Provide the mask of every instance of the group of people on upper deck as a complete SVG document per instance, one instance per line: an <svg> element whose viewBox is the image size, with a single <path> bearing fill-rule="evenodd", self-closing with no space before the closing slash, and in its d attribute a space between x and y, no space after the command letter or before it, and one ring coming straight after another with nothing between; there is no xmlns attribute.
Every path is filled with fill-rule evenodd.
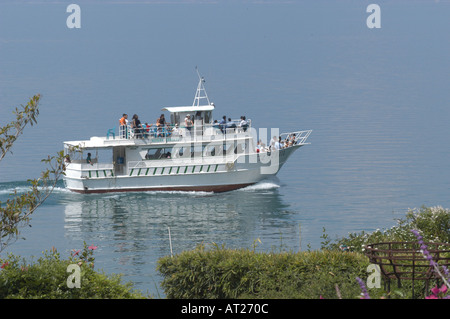
<svg viewBox="0 0 450 319"><path fill-rule="evenodd" d="M168 122L166 120L163 113L156 121L155 126L146 122L142 124L137 114L134 114L131 120L128 120L128 114L124 113L119 121L120 127L119 131L122 138L128 138L128 127L131 128L131 136L135 138L146 138L150 136L157 137L162 137L175 135L176 136L181 136L182 132L178 124L172 125ZM250 125L245 116L241 116L239 121L237 123L228 118L224 115L221 121L219 123L216 119L211 127L221 131L223 134L230 133L230 129L233 130L240 127L245 133ZM183 122L186 136L189 136L194 125L194 121L188 113Z"/></svg>
<svg viewBox="0 0 450 319"><path fill-rule="evenodd" d="M225 134L228 132L230 132L229 129L234 130L232 129L241 128L244 132L248 129L249 125L248 121L247 121L245 116L241 116L240 119L239 124L230 119L229 117L227 122L227 117L224 115L219 123L217 120L214 121L213 126L215 128L220 129L221 132Z"/></svg>
<svg viewBox="0 0 450 319"><path fill-rule="evenodd" d="M137 114L134 114L130 122L128 119L128 115L124 113L122 117L119 121L121 137L126 139L128 136L127 128L130 127L131 131L132 137L139 138L145 138L152 134L156 137L166 136L176 131L176 127L170 129L170 123L167 122L163 113L157 120L155 126L146 122L142 124Z"/></svg>

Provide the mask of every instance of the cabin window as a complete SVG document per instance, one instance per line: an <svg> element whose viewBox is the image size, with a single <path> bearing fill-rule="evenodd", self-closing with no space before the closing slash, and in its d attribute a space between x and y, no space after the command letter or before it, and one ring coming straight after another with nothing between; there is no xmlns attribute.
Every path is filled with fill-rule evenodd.
<svg viewBox="0 0 450 319"><path fill-rule="evenodd" d="M220 149L220 145L209 145L205 146L203 154L205 155L203 156L215 156L217 154L218 156Z"/></svg>
<svg viewBox="0 0 450 319"><path fill-rule="evenodd" d="M87 149L77 150L70 149L67 145L64 150L66 163L74 163L87 164L88 162L87 160L90 156L90 163L94 164L98 163L103 164L108 164L112 163L113 159L112 148Z"/></svg>
<svg viewBox="0 0 450 319"><path fill-rule="evenodd" d="M184 146L182 147L174 147L172 151L172 156L173 158L177 158L190 157L190 147L188 146Z"/></svg>
<svg viewBox="0 0 450 319"><path fill-rule="evenodd" d="M180 125L183 123L180 123L180 117L179 113L171 113L171 122L173 125L176 124Z"/></svg>
<svg viewBox="0 0 450 319"><path fill-rule="evenodd" d="M223 144L223 154L224 156L228 155L233 154L234 150L235 150L235 146L234 142L228 142Z"/></svg>
<svg viewBox="0 0 450 319"><path fill-rule="evenodd" d="M171 158L172 154L171 155L172 149L173 148L151 148L153 149L148 149L147 152L144 157L147 160L155 160L160 159Z"/></svg>
<svg viewBox="0 0 450 319"><path fill-rule="evenodd" d="M240 143L238 144L237 144L234 152L235 154L239 154L244 153L245 149L245 145L244 143Z"/></svg>
<svg viewBox="0 0 450 319"><path fill-rule="evenodd" d="M191 157L202 157L205 146L199 145L193 145L195 146L191 147Z"/></svg>
<svg viewBox="0 0 450 319"><path fill-rule="evenodd" d="M204 123L211 123L211 113L210 111L206 111L205 113L204 111Z"/></svg>

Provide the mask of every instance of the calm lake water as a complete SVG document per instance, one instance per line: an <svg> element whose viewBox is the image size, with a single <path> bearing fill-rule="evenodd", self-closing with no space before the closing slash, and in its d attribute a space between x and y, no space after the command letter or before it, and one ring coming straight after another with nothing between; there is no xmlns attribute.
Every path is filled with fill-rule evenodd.
<svg viewBox="0 0 450 319"><path fill-rule="evenodd" d="M354 232L389 228L411 208L425 205L450 207L450 127L450 96L449 85L450 63L450 3L441 1L377 1L381 9L381 29L369 29L366 24L368 1L310 1L279 4L269 3L164 4L81 1L81 29L69 29L66 25L68 1L32 4L7 1L0 4L0 125L11 121L13 108L25 103L33 94L42 94L38 124L27 128L7 157L0 164L0 201L5 201L13 190L25 191L27 178L37 178L43 167L39 160L62 149L63 141L106 135L106 131L117 124L122 113L137 114L144 121L155 122L163 107L192 104L197 83L196 65L205 78L208 95L216 107L215 118L248 116L258 128L279 128L280 132L313 129L308 145L297 151L275 178L244 189L220 194L192 192L154 192L122 194L84 195L70 193L61 184L33 216L30 227L23 228L20 239L7 249L21 256L40 256L41 252L54 246L64 255L86 243L97 245L96 266L108 273L121 273L139 289L164 297L156 267L157 259L170 254L169 227L174 254L201 244L219 243L231 247L250 247L259 238L258 250L265 251L273 249L320 249L323 227L332 240Z"/></svg>

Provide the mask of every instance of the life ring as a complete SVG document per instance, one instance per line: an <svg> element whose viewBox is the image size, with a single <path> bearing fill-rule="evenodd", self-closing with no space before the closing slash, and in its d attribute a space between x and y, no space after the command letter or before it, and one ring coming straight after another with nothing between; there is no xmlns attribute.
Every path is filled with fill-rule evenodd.
<svg viewBox="0 0 450 319"><path fill-rule="evenodd" d="M230 171L234 169L234 162L228 162L227 164L226 162L226 167L227 171Z"/></svg>

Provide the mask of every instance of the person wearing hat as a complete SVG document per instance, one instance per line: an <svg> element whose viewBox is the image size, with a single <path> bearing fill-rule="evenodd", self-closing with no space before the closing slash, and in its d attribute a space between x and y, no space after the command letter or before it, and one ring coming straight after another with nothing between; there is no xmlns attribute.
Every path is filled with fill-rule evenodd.
<svg viewBox="0 0 450 319"><path fill-rule="evenodd" d="M181 136L181 130L179 128L178 123L176 123L172 131L172 135L175 136Z"/></svg>
<svg viewBox="0 0 450 319"><path fill-rule="evenodd" d="M185 120L185 126L188 134L186 134L190 136L191 131L193 123L191 118L189 113L188 115L187 113Z"/></svg>

